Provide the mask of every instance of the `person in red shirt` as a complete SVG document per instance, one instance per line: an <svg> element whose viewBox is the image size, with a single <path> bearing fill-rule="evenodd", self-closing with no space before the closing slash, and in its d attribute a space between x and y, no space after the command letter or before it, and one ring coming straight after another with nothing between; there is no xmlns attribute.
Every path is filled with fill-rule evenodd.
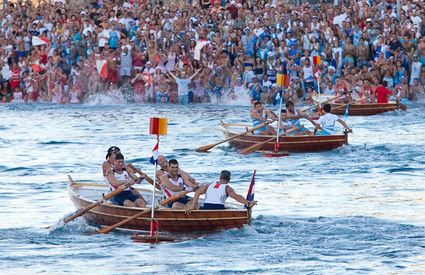
<svg viewBox="0 0 425 275"><path fill-rule="evenodd" d="M392 95L392 93L388 88L387 90L387 85L388 85L387 81L383 81L383 84L378 86L375 91L376 103L388 103L388 95Z"/></svg>

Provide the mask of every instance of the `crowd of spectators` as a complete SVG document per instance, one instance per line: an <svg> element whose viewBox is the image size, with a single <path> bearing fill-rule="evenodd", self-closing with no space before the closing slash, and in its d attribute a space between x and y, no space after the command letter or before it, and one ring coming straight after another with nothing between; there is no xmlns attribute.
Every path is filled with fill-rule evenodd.
<svg viewBox="0 0 425 275"><path fill-rule="evenodd" d="M36 101L58 103L82 103L89 95L119 93L129 102L185 103L209 102L214 99L233 99L247 92L253 98L271 104L282 83L277 79L279 75L288 75L290 80L284 88L285 97L295 101L309 100L314 93L334 94L340 90L359 92L372 89L385 81L390 89L401 98L415 99L424 95L425 73L423 67L425 63L425 6L423 0L401 0L401 8L398 16L395 0L352 0L313 4L307 3L295 4L291 1L269 0L184 0L169 1L133 0L100 0L81 6L70 5L63 0L38 1L35 5L19 0L6 6L0 11L0 102L19 102ZM321 62L317 65L312 62L314 56L320 56Z"/></svg>

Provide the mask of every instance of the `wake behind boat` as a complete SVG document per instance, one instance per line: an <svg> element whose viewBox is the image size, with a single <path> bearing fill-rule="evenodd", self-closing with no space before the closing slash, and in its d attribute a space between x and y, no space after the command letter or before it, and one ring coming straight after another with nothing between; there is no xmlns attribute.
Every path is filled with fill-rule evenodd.
<svg viewBox="0 0 425 275"><path fill-rule="evenodd" d="M178 210L162 207L155 210L155 215L154 219L159 222L161 231L174 232L182 232L187 233L199 231L214 231L237 228L241 228L245 225L250 224L251 218L251 211L235 204L225 203L226 209L220 210L192 210L190 214L186 214L185 210ZM148 208L128 207L115 205L107 201L89 210L83 217L91 224L102 226L111 226ZM75 207L79 211L94 203L105 194L110 192L109 188L104 184L92 183L74 182L69 176L68 194ZM136 219L124 224L118 228L125 229L148 231L150 230L151 215L150 210ZM150 205L152 202L152 191L147 189L137 189ZM155 196L155 204L160 204L162 199L162 194L158 192ZM203 205L203 200L200 200L198 204Z"/></svg>

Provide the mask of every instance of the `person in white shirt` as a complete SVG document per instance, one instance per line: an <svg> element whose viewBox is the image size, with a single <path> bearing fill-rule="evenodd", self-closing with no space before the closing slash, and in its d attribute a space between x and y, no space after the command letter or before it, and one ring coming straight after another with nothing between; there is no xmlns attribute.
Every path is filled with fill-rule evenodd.
<svg viewBox="0 0 425 275"><path fill-rule="evenodd" d="M320 116L318 123L315 123L315 127L314 134L317 135L333 135L335 132L335 123L338 122L344 127L344 132L352 132L352 129L348 127L348 126L345 121L341 119L337 116L333 114L329 113L331 112L331 106L330 104L326 104L322 106L325 113L324 115ZM321 130L318 132L319 128Z"/></svg>
<svg viewBox="0 0 425 275"><path fill-rule="evenodd" d="M228 184L230 181L231 176L231 172L226 170L221 171L219 181L211 184L204 185L197 190L194 196L192 204L188 205L187 210L189 214L191 210L198 209L198 199L201 194L205 194L205 200L203 206L199 209L203 210L225 209L225 202L228 196L243 204L247 207L251 207L255 205L257 201L249 201L241 195L236 193L232 187Z"/></svg>

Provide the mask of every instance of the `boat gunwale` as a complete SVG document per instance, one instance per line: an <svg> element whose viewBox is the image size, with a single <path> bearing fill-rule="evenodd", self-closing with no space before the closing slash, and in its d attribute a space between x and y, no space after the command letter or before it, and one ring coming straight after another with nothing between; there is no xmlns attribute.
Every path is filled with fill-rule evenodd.
<svg viewBox="0 0 425 275"><path fill-rule="evenodd" d="M71 197L77 198L87 203L91 204L97 201L96 200L92 200L82 195L77 192L78 186L91 186L100 188L100 187L104 188L108 186L97 183L93 183L93 184L86 182L74 182L68 185L68 192ZM110 203L107 199L105 204L102 205L118 209L134 211L142 211L147 209L151 207L144 208L123 206ZM175 209L163 207L159 207L161 208L156 208L155 212L159 211L164 212L175 212L180 213L185 212L185 210ZM219 209L219 212L243 212L243 213L247 212L247 209L239 207L240 208L233 208ZM218 210L192 210L192 212L215 212ZM237 207L239 206L233 203L226 203L226 206ZM150 190L146 189L139 188L136 190L142 190L150 192ZM90 210L90 212L95 212L94 210ZM96 190L95 188L91 190ZM105 213L109 215L111 214ZM105 212L100 212L103 213Z"/></svg>

